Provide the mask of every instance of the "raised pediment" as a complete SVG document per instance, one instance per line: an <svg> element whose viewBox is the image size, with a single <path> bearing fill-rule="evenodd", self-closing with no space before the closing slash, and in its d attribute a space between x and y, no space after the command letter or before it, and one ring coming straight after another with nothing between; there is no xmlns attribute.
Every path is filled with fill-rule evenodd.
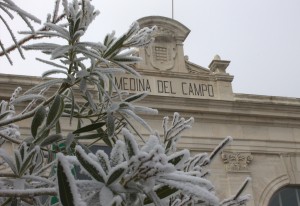
<svg viewBox="0 0 300 206"><path fill-rule="evenodd" d="M183 48L183 42L187 37L190 31L188 28L176 20L165 17L155 16L148 16L138 20L141 28L146 27L151 27L155 25L158 28L154 35L154 40L151 44L144 48L140 49L139 56L145 60L140 64L138 66L139 69L151 71L170 71L175 72L188 73L185 62Z"/></svg>
<svg viewBox="0 0 300 206"><path fill-rule="evenodd" d="M135 65L135 68L142 74L141 78L125 76L116 77L116 83L120 89L133 92L147 91L150 94L160 96L168 96L188 98L215 99L232 100L233 96L231 84L233 77L229 75L226 71L230 61L223 60L217 55L208 67L204 67L191 62L188 59L184 54L183 43L190 31L188 28L176 20L165 17L155 16L148 16L138 20L141 28L157 26L153 42L144 48L140 48L138 55L144 60Z"/></svg>
<svg viewBox="0 0 300 206"><path fill-rule="evenodd" d="M190 32L190 30L184 25L177 21L176 20L165 17L159 16L147 16L149 17L144 17L138 20L139 23L141 28L146 27L150 27L155 25L158 27L158 31L155 36L167 36L171 35L172 36L176 39L181 41L182 42L184 41Z"/></svg>

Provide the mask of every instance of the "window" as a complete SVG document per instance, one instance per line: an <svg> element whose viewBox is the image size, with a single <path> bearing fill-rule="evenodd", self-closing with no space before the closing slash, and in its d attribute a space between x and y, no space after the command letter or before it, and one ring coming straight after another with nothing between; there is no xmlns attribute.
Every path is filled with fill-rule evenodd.
<svg viewBox="0 0 300 206"><path fill-rule="evenodd" d="M290 186L286 186L278 191L274 194L270 201L269 206L300 206L300 187Z"/></svg>

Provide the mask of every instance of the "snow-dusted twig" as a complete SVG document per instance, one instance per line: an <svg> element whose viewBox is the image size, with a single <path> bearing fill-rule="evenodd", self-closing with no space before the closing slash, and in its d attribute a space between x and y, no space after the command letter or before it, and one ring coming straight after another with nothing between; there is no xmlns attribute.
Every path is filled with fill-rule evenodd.
<svg viewBox="0 0 300 206"><path fill-rule="evenodd" d="M33 175L26 175L21 178L23 179L29 179L38 181L43 182L49 184L47 185L55 186L55 183L52 181L46 178L41 177Z"/></svg>
<svg viewBox="0 0 300 206"><path fill-rule="evenodd" d="M1 137L7 140L16 144L20 144L23 142L20 140L18 140L14 138L9 137L9 136L4 134L0 132L0 137Z"/></svg>
<svg viewBox="0 0 300 206"><path fill-rule="evenodd" d="M39 105L39 106L29 112L26 113L21 115L17 115L11 118L3 120L4 121L0 121L0 127L3 126L16 122L20 121L24 119L26 119L32 117L33 117L33 116L38 109L44 105Z"/></svg>
<svg viewBox="0 0 300 206"><path fill-rule="evenodd" d="M33 39L38 39L43 38L42 36L38 37L38 36L35 35L37 34L32 34L30 35L29 35L18 41L17 40L17 44L12 45L9 47L5 49L1 52L0 53L0 57L7 54L8 53L9 53L14 50L18 48L18 46L24 45L27 42ZM54 21L51 22L55 24L61 21L65 16L65 14L63 14L59 15ZM38 31L47 31L48 28L45 26L43 26L43 27L37 30Z"/></svg>
<svg viewBox="0 0 300 206"><path fill-rule="evenodd" d="M22 197L39 196L45 195L56 196L57 194L57 189L55 188L38 188L36 189L29 189L21 190L17 189L11 190L10 189L0 190L0 197Z"/></svg>
<svg viewBox="0 0 300 206"><path fill-rule="evenodd" d="M0 177L13 178L17 178L17 175L16 175L12 173L0 173Z"/></svg>

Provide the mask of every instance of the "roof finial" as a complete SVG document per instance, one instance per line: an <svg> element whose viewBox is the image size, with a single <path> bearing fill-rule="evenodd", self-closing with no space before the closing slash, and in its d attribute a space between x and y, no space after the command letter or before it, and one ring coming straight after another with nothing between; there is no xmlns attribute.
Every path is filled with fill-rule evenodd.
<svg viewBox="0 0 300 206"><path fill-rule="evenodd" d="M217 54L216 54L213 59L214 60L221 60L221 57Z"/></svg>
<svg viewBox="0 0 300 206"><path fill-rule="evenodd" d="M209 65L210 66L208 66L213 73L218 74L225 74L229 75L228 74L226 71L226 70L230 63L230 61L226 60L222 60L220 56L218 55L219 54L215 55L212 61Z"/></svg>

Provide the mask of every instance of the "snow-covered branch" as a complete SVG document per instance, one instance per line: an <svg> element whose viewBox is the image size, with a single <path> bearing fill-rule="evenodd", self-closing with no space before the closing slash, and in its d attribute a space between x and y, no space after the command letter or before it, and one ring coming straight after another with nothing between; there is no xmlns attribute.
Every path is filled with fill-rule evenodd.
<svg viewBox="0 0 300 206"><path fill-rule="evenodd" d="M57 195L57 189L55 188L40 188L36 189L28 189L24 190L18 189L10 189L0 190L0 197L28 197L39 196L46 195L53 196Z"/></svg>

